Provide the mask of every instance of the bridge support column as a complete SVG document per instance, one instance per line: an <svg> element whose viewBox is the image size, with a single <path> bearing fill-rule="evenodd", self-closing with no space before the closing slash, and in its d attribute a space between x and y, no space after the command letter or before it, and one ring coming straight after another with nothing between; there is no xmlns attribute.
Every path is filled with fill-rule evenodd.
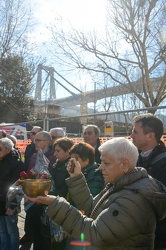
<svg viewBox="0 0 166 250"><path fill-rule="evenodd" d="M45 117L43 121L43 130L45 131L49 131L49 118L47 117Z"/></svg>
<svg viewBox="0 0 166 250"><path fill-rule="evenodd" d="M81 115L87 115L87 99L86 92L84 92L81 96L81 100L80 111ZM81 116L80 121L82 125L87 124L87 117L82 117Z"/></svg>

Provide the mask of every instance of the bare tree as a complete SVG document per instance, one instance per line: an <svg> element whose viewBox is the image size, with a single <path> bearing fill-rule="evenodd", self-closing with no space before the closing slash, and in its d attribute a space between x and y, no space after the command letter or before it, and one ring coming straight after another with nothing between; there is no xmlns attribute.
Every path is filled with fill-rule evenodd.
<svg viewBox="0 0 166 250"><path fill-rule="evenodd" d="M62 54L58 54L56 49L56 54L59 58L63 55L63 61L66 57L68 66L93 72L103 73L109 76L111 84L122 85L128 90L128 93L133 93L141 101L143 106L148 107L152 107L157 106L162 103L166 96L166 51L165 34L166 20L165 16L166 12L166 0L108 0L108 4L107 9L108 13L106 29L106 35L98 36L96 32L90 33L88 34L73 28L70 33L66 33L64 30L58 31L55 26L52 29L53 37Z"/></svg>
<svg viewBox="0 0 166 250"><path fill-rule="evenodd" d="M3 58L6 54L10 54L21 50L23 51L27 45L27 42L28 32L32 26L31 21L31 10L26 3L25 0L1 0L0 5L0 57Z"/></svg>

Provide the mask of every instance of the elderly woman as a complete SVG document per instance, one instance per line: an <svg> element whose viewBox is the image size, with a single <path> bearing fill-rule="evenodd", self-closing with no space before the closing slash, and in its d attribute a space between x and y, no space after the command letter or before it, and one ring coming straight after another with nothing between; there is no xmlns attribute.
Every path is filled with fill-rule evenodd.
<svg viewBox="0 0 166 250"><path fill-rule="evenodd" d="M86 211L84 216L80 211L73 207L62 197L53 197L49 196L45 197L40 196L31 200L48 205L48 214L51 219L62 225L65 230L73 236L77 240L83 231L85 236L85 240L90 241L94 249L140 249L153 249L156 223L156 219L160 220L166 217L166 193L163 192L164 187L161 183L157 183L153 178L148 175L145 169L135 167L137 162L138 154L137 148L129 140L122 138L117 138L107 141L99 147L101 154L101 163L100 168L107 184L105 189L97 196L93 198L86 185L85 178L81 172L80 164L74 159L75 166L74 171L66 181L68 185L73 199L78 209Z"/></svg>
<svg viewBox="0 0 166 250"><path fill-rule="evenodd" d="M20 159L18 155L14 149L14 145L12 141L10 139L6 138L2 138L1 140L0 138L0 249L3 250L18 250L19 246L19 233L17 225L17 215L13 216L7 216L6 211L6 197L9 187L13 184L18 180L20 176L20 172L24 170L24 164Z"/></svg>

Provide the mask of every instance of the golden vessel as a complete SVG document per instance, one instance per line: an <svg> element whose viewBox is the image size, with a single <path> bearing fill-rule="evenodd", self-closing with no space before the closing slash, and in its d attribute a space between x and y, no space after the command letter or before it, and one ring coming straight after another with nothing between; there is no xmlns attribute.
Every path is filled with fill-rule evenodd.
<svg viewBox="0 0 166 250"><path fill-rule="evenodd" d="M22 187L25 194L30 197L45 196L49 193L51 186L51 180L45 179L25 179L22 184Z"/></svg>

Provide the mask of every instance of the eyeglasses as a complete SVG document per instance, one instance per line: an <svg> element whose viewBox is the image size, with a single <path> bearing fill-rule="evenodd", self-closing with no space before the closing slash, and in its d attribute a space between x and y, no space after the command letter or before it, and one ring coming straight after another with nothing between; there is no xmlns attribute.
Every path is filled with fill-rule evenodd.
<svg viewBox="0 0 166 250"><path fill-rule="evenodd" d="M30 134L35 135L38 133L32 132L30 132Z"/></svg>
<svg viewBox="0 0 166 250"><path fill-rule="evenodd" d="M46 140L40 139L36 139L35 138L34 143L37 143L43 141L48 141Z"/></svg>
<svg viewBox="0 0 166 250"><path fill-rule="evenodd" d="M83 135L92 135L94 133L91 131L87 131L89 132L84 132Z"/></svg>

